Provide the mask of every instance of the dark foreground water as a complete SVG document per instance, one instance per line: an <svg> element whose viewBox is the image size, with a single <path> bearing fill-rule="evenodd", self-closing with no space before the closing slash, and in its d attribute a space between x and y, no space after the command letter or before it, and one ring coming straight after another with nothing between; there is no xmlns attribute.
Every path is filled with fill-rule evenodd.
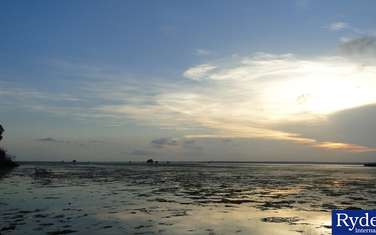
<svg viewBox="0 0 376 235"><path fill-rule="evenodd" d="M0 234L173 234L251 234L255 235L274 234L330 234L330 211L335 208L352 209L376 209L376 168L368 168L358 165L313 165L229 163L163 164L153 166L130 164L90 164L28 163L10 172L3 172L0 176ZM35 167L47 170L38 170L36 174Z"/></svg>

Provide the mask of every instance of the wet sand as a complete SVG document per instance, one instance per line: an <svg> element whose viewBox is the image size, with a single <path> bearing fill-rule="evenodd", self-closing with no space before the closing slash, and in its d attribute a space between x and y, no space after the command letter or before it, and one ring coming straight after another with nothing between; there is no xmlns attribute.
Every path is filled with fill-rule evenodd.
<svg viewBox="0 0 376 235"><path fill-rule="evenodd" d="M330 213L332 209L376 209L376 169L349 165L315 165L230 163L170 164L149 165L135 164L81 164L45 163L28 163L10 172L0 174L0 234L211 234L281 234L330 234ZM35 168L43 169L36 172Z"/></svg>

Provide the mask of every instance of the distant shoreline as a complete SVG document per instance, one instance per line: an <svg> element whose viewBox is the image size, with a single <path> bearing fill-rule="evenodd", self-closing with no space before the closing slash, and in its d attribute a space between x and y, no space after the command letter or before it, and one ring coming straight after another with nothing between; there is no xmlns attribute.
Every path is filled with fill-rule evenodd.
<svg viewBox="0 0 376 235"><path fill-rule="evenodd" d="M362 165L370 162L326 162L304 161L175 161L159 161L159 164L164 165L169 164L173 165L182 164L270 164L303 165L307 164L312 165ZM145 161L83 161L77 160L76 164L101 164L106 165L121 164L142 164L142 165L146 164ZM45 163L73 164L70 160L63 161L17 161L22 164Z"/></svg>

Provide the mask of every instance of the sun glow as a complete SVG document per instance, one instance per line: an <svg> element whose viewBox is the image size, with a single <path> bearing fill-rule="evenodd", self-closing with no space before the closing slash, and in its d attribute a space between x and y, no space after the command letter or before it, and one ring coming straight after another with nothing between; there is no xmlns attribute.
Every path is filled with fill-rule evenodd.
<svg viewBox="0 0 376 235"><path fill-rule="evenodd" d="M302 119L322 116L342 110L369 104L376 102L376 85L374 77L376 73L376 67L361 67L350 63L346 61L324 61L318 62L313 62L297 63L298 66L290 71L286 78L278 81L265 82L261 100L266 108L267 107L269 117L274 120L287 119Z"/></svg>
<svg viewBox="0 0 376 235"><path fill-rule="evenodd" d="M188 69L182 75L192 80L190 85L176 88L162 92L155 96L153 103L116 105L102 107L100 111L117 115L125 114L138 120L147 120L160 126L175 128L180 126L206 128L206 133L199 133L185 135L190 138L259 138L289 141L318 148L357 152L376 151L375 148L334 141L322 141L295 133L284 131L274 127L282 124L298 122L323 122L332 114L339 111L376 103L376 82L374 77L376 73L376 65L364 65L342 57L330 57L310 59L299 59L290 54L282 55L258 54L252 57L241 59L238 63L208 64L199 65Z"/></svg>

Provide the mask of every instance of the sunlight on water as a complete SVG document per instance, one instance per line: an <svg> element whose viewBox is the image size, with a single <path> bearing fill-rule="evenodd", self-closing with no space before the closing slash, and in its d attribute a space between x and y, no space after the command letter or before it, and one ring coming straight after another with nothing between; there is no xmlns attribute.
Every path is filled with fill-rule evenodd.
<svg viewBox="0 0 376 235"><path fill-rule="evenodd" d="M311 165L243 164L190 164L186 163L155 166L121 164L117 165L83 164L52 164L26 165L2 175L0 187L0 203L1 209L0 218L3 223L3 234L39 234L44 233L57 234L61 233L96 234L122 234L126 233L143 234L252 234L256 235L269 234L283 235L290 234L330 234L330 210L337 208L374 208L376 203L373 199L376 174L375 169L340 165ZM35 171L36 166L44 170Z"/></svg>

